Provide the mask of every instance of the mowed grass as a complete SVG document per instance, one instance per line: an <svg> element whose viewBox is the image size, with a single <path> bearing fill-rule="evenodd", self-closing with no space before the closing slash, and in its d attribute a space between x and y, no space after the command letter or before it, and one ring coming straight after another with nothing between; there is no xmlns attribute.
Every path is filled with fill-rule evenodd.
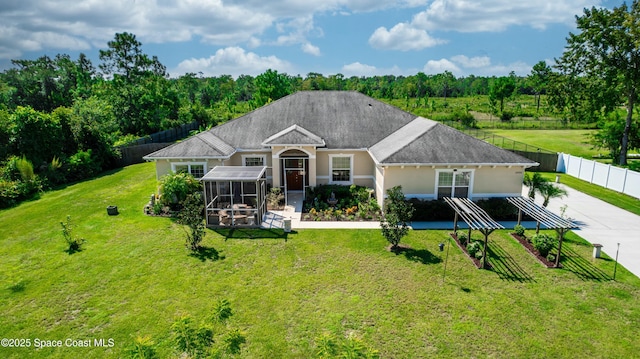
<svg viewBox="0 0 640 359"><path fill-rule="evenodd" d="M481 357L514 358L635 357L640 350L640 281L619 265L615 281L611 280L614 263L610 258L590 259L591 246L570 232L564 247L564 270L545 269L503 230L490 236L491 271L476 269L454 244L443 252L438 251L439 242L448 243L447 231L412 231L404 242L414 249L398 256L385 250L387 244L378 230L307 230L286 234L278 230L208 231L204 242L207 250L193 257L184 246L184 231L170 219L146 217L141 209L156 188L153 164L140 164L44 195L40 199L0 213L0 337L51 340L113 338L113 348L0 348L0 358L84 358L125 357L136 336L151 336L161 357L179 357L173 348L171 323L185 313L203 321L211 313L215 300L226 297L235 311L229 325L241 328L248 339L240 358L314 358L316 337L326 332L339 336L356 335L386 358L458 358ZM87 238L83 252L66 254L59 223L71 214L77 234ZM117 205L121 215L109 218L106 213L106 205Z"/></svg>
<svg viewBox="0 0 640 359"><path fill-rule="evenodd" d="M606 150L600 149L596 149L589 143L590 137L596 130L511 130L493 129L488 131L497 135L552 151L565 153L589 159L598 154L606 154Z"/></svg>

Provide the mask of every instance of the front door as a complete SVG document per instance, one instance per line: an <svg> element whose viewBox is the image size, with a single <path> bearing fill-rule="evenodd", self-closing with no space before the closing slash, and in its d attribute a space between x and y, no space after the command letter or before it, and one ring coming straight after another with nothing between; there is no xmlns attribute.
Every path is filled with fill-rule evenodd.
<svg viewBox="0 0 640 359"><path fill-rule="evenodd" d="M303 178L304 178L301 174L301 170L295 169L293 170L286 170L286 177L287 189L290 190L303 190Z"/></svg>

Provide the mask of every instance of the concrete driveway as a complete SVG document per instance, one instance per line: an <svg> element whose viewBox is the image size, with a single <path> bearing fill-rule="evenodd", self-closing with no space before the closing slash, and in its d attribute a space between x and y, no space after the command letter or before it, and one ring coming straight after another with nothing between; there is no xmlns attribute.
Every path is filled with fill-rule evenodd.
<svg viewBox="0 0 640 359"><path fill-rule="evenodd" d="M568 196L560 199L556 198L550 201L548 209L560 215L562 206L567 205L566 214L581 227L574 232L592 244L598 243L603 245L602 250L610 257L615 259L618 242L620 244L619 249L618 262L638 277L640 277L640 216L614 206L564 185L557 184L568 192ZM536 202L541 203L543 199L537 198Z"/></svg>

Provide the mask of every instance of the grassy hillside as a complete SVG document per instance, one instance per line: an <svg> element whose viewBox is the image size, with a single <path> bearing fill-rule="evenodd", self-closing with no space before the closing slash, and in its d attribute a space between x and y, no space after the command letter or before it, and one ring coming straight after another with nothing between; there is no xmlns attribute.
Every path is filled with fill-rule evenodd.
<svg viewBox="0 0 640 359"><path fill-rule="evenodd" d="M446 252L438 251L438 242L447 241L447 231L413 231L405 242L414 249L401 255L390 254L378 230L305 230L286 235L280 231L208 231L204 243L207 250L193 257L184 246L184 231L170 219L146 217L141 210L156 186L152 164L140 164L44 195L40 199L0 213L0 338L22 338L51 340L113 338L113 348L0 348L0 358L125 357L136 336L150 336L160 357L176 357L170 326L181 315L188 314L199 320L209 316L217 299L228 298L235 313L230 322L244 332L248 340L239 356L245 358L310 358L316 353L316 338L326 332L339 336L356 335L367 345L378 350L383 358L522 357L574 358L577 352L594 357L634 357L640 350L640 280L618 266L617 281L610 281L614 262L607 258L595 261L590 258L591 246L572 233L567 237L564 269L551 270L544 268L503 230L491 235L490 248L493 271L477 270L455 245L450 248L444 281ZM71 214L76 233L88 239L82 252L66 254L59 223ZM110 218L106 213L106 205L117 205L121 214Z"/></svg>

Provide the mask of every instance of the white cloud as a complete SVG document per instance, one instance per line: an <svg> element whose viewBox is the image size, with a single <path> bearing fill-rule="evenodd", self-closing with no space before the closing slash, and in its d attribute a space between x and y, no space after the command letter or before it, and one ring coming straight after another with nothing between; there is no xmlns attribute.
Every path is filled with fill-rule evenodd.
<svg viewBox="0 0 640 359"><path fill-rule="evenodd" d="M452 62L446 59L441 59L439 60L430 60L424 65L423 72L427 74L438 74L447 71L451 72L455 76L462 76L462 70L456 65Z"/></svg>
<svg viewBox="0 0 640 359"><path fill-rule="evenodd" d="M479 76L506 76L512 71L521 76L526 76L531 72L532 66L520 61L508 64L500 64L492 65L490 57L484 56L470 58L464 55L457 55L448 59L430 60L424 65L423 72L430 74L438 74L446 71L450 71L456 76L467 76L472 74Z"/></svg>
<svg viewBox="0 0 640 359"><path fill-rule="evenodd" d="M345 76L349 77L354 76L371 76L377 72L377 68L374 66L363 64L359 62L355 62L350 64L342 66L342 72Z"/></svg>
<svg viewBox="0 0 640 359"><path fill-rule="evenodd" d="M224 74L228 74L236 77L243 74L255 76L263 72L268 69L273 69L284 73L288 73L292 72L293 68L291 64L274 56L260 56L252 52L247 52L243 49L239 47L229 47L217 50L215 54L207 58L193 58L181 61L175 70L171 71L172 75L177 76L191 72L196 73L201 72L206 76L216 76Z"/></svg>
<svg viewBox="0 0 640 359"><path fill-rule="evenodd" d="M316 46L311 44L312 43L304 43L301 47L303 52L316 56L320 56L321 54L319 47Z"/></svg>
<svg viewBox="0 0 640 359"><path fill-rule="evenodd" d="M369 39L369 43L372 47L381 49L407 51L412 50L419 50L441 44L446 42L443 40L432 38L425 30L417 29L406 23L399 23L389 30L384 27L380 27L376 29Z"/></svg>
<svg viewBox="0 0 640 359"><path fill-rule="evenodd" d="M476 57L470 58L464 55L459 55L451 57L452 61L459 64L463 67L468 68L481 68L490 66L491 62L490 58L487 56Z"/></svg>
<svg viewBox="0 0 640 359"><path fill-rule="evenodd" d="M427 30L431 30L467 32L494 32L503 31L510 26L527 26L538 29L544 29L550 24L556 24L560 23L570 25L575 23L574 14L582 14L584 8L598 5L602 2L598 0L566 0L562 1L554 0L523 1L503 0L470 1L466 0L434 0L425 11L416 14L412 20L414 26Z"/></svg>

